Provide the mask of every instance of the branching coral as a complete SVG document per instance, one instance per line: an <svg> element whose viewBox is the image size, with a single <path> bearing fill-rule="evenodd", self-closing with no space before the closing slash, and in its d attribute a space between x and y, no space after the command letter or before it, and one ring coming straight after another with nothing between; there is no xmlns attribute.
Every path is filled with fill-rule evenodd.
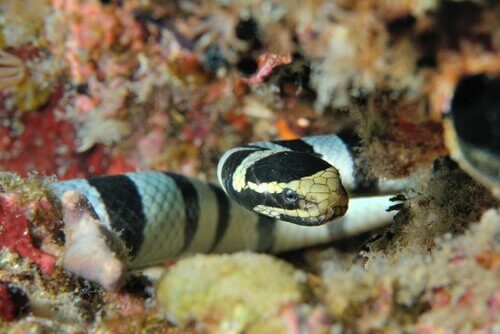
<svg viewBox="0 0 500 334"><path fill-rule="evenodd" d="M232 63L236 62L239 51L243 51L249 46L243 40L239 40L236 36L236 28L239 18L239 8L237 5L221 6L213 2L195 1L184 1L180 3L180 8L189 14L189 20L179 20L178 25L178 30L191 40L196 40L194 44L196 51L202 54L206 52L209 47L213 47L220 48L222 54L226 60Z"/></svg>

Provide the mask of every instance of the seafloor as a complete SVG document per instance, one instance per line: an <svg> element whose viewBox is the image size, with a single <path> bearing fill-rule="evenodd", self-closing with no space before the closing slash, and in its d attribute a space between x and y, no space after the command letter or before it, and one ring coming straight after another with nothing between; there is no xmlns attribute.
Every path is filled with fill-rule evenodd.
<svg viewBox="0 0 500 334"><path fill-rule="evenodd" d="M474 74L500 76L500 1L282 0L233 1L77 0L0 0L0 304L0 331L8 333L160 333L164 332L337 333L491 333L500 331L500 214L497 201L489 190L464 173L448 156L441 117L449 111L456 85L463 76ZM62 269L56 255L62 246L60 209L45 190L48 180L121 173L138 169L168 170L205 179L214 179L217 159L229 148L252 140L287 139L346 130L358 132L363 141L361 155L367 171L379 177L412 177L416 185L404 193L405 201L392 225L374 234L299 252L275 256L242 253L234 255L200 255L132 275L121 292L109 292Z"/></svg>

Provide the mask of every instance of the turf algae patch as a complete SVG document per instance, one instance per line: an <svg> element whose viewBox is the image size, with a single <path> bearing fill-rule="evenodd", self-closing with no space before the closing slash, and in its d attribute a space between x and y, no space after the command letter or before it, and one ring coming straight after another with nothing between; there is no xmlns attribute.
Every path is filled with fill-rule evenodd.
<svg viewBox="0 0 500 334"><path fill-rule="evenodd" d="M498 207L498 203L485 187L476 182L464 172L460 170L454 162L448 159L442 159L435 162L432 172L420 180L416 188L406 194L407 199L404 203L404 207L396 217L395 221L382 237L370 243L368 248L373 252L382 251L390 258L417 251L426 251L435 248L435 239L447 234L456 235L463 234L471 223L478 221L484 211L490 208ZM372 256L368 254L368 259Z"/></svg>
<svg viewBox="0 0 500 334"><path fill-rule="evenodd" d="M204 322L216 332L230 332L235 333L250 329L261 321L279 312L280 308L288 304L298 303L304 300L304 290L305 276L288 264L270 256L251 253L239 253L231 255L212 255L206 256L198 255L179 262L170 268L160 281L157 287L157 295L158 303L166 309L170 318L182 325L192 320Z"/></svg>

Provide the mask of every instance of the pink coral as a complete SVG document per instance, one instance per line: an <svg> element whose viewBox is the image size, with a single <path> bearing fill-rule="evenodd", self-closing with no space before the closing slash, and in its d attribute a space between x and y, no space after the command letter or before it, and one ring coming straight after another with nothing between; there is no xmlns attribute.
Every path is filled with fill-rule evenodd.
<svg viewBox="0 0 500 334"><path fill-rule="evenodd" d="M258 64L259 68L257 72L247 81L252 84L257 84L262 83L264 79L270 74L275 67L282 65L290 64L292 60L291 54L284 55L280 55L269 53L267 53L260 56L258 60Z"/></svg>
<svg viewBox="0 0 500 334"><path fill-rule="evenodd" d="M55 7L63 13L69 26L69 33L66 37L65 44L66 49L65 56L70 66L73 79L76 83L84 82L100 70L101 65L110 65L123 69L123 61L121 65L111 55L104 53L118 44L131 50L140 50L144 44L143 40L144 34L142 27L135 21L131 10L127 8L119 8L103 5L96 1L81 2L77 1L65 2L53 1ZM108 76L108 66L99 71ZM127 57L126 63L130 63L131 58ZM128 66L126 75L131 74Z"/></svg>

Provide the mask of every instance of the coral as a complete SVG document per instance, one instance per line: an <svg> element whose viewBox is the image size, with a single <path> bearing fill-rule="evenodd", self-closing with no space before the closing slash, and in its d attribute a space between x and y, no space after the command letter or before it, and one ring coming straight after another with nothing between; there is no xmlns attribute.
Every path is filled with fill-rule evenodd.
<svg viewBox="0 0 500 334"><path fill-rule="evenodd" d="M325 302L334 318L340 320L346 328L362 333L374 331L407 330L424 333L444 330L465 331L471 330L490 331L499 320L495 310L495 302L498 291L497 279L498 271L498 245L494 239L499 227L500 217L497 210L486 211L478 224L474 225L463 235L455 239L448 237L437 239L436 246L430 254L425 251L399 254L395 259L387 259L382 252L375 253L368 266L353 265L347 270L343 269L341 264L330 261L325 262L321 268L325 286L318 293L318 297Z"/></svg>
<svg viewBox="0 0 500 334"><path fill-rule="evenodd" d="M53 96L51 101L44 109L36 113L32 113L22 116L22 126L14 120L5 122L7 126L0 126L0 165L3 170L15 171L23 175L35 170L41 174L54 174L60 177L65 178L84 176L91 174L101 174L108 168L113 168L118 172L127 171L131 168L118 159L114 160L106 154L103 147L97 147L86 154L79 154L74 150L77 144L74 128L68 121L62 120L56 115L56 109L60 96ZM115 163L123 166L116 166Z"/></svg>
<svg viewBox="0 0 500 334"><path fill-rule="evenodd" d="M158 302L165 307L170 315L177 323L184 324L191 319L206 320L215 322L214 329L240 331L260 318L265 318L279 311L280 307L288 303L300 303L304 298L304 276L299 272L289 265L266 255L260 255L248 253L238 253L233 255L220 255L204 256L198 255L177 263L170 268L158 284L157 291Z"/></svg>
<svg viewBox="0 0 500 334"><path fill-rule="evenodd" d="M34 1L26 0L15 1L3 0L0 3L0 12L2 13L0 27L2 37L5 44L12 47L19 47L27 45L37 46L41 44L43 39L44 20L46 16L50 14L52 8L49 0ZM4 47L1 44L0 42L0 47Z"/></svg>
<svg viewBox="0 0 500 334"><path fill-rule="evenodd" d="M435 239L449 233L458 234L462 233L469 223L479 219L482 212L497 205L496 201L486 188L477 183L469 176L457 168L456 164L449 160L436 161L433 173L420 179L416 188L406 194L407 198L402 209L395 219L395 223L390 227L385 236L369 245L372 251L383 251L387 257L399 256L413 252L423 252L434 247Z"/></svg>
<svg viewBox="0 0 500 334"><path fill-rule="evenodd" d="M49 1L26 1L0 1L0 7L3 13L0 25L0 35L4 38L0 42L0 86L5 104L0 108L9 110L15 108L21 112L33 111L42 107L50 98L53 92L57 89L59 78L65 66L51 57L46 51L44 35L45 17L53 11ZM23 15L18 15L21 11Z"/></svg>
<svg viewBox="0 0 500 334"><path fill-rule="evenodd" d="M56 265L56 256L61 254L61 218L57 205L52 204L52 200L47 191L47 180L42 180L33 175L25 180L12 173L0 173L0 216L1 225L0 242L1 254L0 277L10 284L23 290L29 299L30 313L61 319L76 321L91 317L88 311L89 304L84 294L89 292L82 289L79 298L74 296L74 289L78 287L78 281L64 273ZM81 284L79 288L83 288L85 284Z"/></svg>
<svg viewBox="0 0 500 334"><path fill-rule="evenodd" d="M275 54L264 54L259 57L258 62L258 66L259 68L253 76L249 79L249 83L253 84L257 84L262 82L266 76L268 76L272 71L274 67L279 66L285 64L291 64L291 56L289 55L283 56L279 56Z"/></svg>
<svg viewBox="0 0 500 334"><path fill-rule="evenodd" d="M4 248L0 253L2 260L0 267L0 275L7 282L18 288L22 289L29 299L29 313L35 317L49 318L57 323L61 322L77 324L88 323L94 319L98 311L102 306L102 294L99 288L65 272L56 269L50 277L41 275L37 266Z"/></svg>
<svg viewBox="0 0 500 334"><path fill-rule="evenodd" d="M61 200L64 214L65 230L65 236L66 242L62 264L65 269L79 276L96 282L108 290L118 290L122 285L124 280L126 259L126 249L121 240L105 229L102 222L95 218L95 214L91 205L83 195L73 190L64 193ZM92 248L87 246L92 244Z"/></svg>
<svg viewBox="0 0 500 334"><path fill-rule="evenodd" d="M8 327L4 329L12 334L31 333L56 333L67 334L79 333L84 332L84 326L75 325L41 317L28 316L28 317L22 319Z"/></svg>
<svg viewBox="0 0 500 334"><path fill-rule="evenodd" d="M113 119L105 119L99 111L90 113L92 114L86 117L86 122L80 127L78 132L81 139L76 151L81 152L87 151L98 143L102 143L108 145L118 142L125 136L131 132L129 125L125 122Z"/></svg>
<svg viewBox="0 0 500 334"><path fill-rule="evenodd" d="M95 332L104 333L135 333L139 332L148 333L159 333L172 334L189 333L189 331L179 329L170 324L154 310L144 312L135 316L122 316L110 317L103 321L98 323L93 329Z"/></svg>
<svg viewBox="0 0 500 334"><path fill-rule="evenodd" d="M180 32L190 40L196 40L194 47L195 51L202 54L207 52L210 46L214 46L218 48L225 60L234 63L236 62L238 51L244 51L250 46L242 39L237 38L237 27L239 20L239 9L237 5L221 6L215 3L200 1L185 1L180 4L180 9L188 13L190 17L195 18L195 20L179 20L177 28Z"/></svg>
<svg viewBox="0 0 500 334"><path fill-rule="evenodd" d="M399 96L395 100L394 93L385 92L370 97L364 107L359 107L352 111L358 121L360 136L363 142L361 157L374 175L396 178L419 173L428 169L435 159L442 157L447 153L442 140L443 136L443 131L441 123L428 119L423 110L424 106L421 102L410 100L404 96Z"/></svg>
<svg viewBox="0 0 500 334"><path fill-rule="evenodd" d="M134 21L128 8L121 9L103 5L96 1L77 1L69 3L56 1L54 7L56 13L52 24L66 24L70 28L65 37L54 34L49 36L57 40L64 40L64 46L66 50L57 49L57 51L66 51L65 56L69 64L73 80L76 84L83 83L96 73L100 66L105 66L116 71L110 71L108 75L128 75L134 63L130 64L120 57L121 51L114 54L104 54L105 49L111 51L111 48L115 43L123 48L129 48L133 51L141 48L142 42L142 31L140 26Z"/></svg>
<svg viewBox="0 0 500 334"><path fill-rule="evenodd" d="M366 158L377 176L402 176L428 168L433 159L446 153L441 143L439 115L447 109L453 88L461 75L477 72L498 73L496 18L498 5L488 2L421 1L396 3L391 1L315 2L278 1L234 2L230 4L192 1L168 4L129 1L121 5L93 1L40 1L27 13L20 12L22 5L3 0L2 6L9 15L2 23L5 49L17 56L28 44L36 56L22 56L28 76L17 90L19 97L8 97L19 111L35 110L58 93L69 98L61 115L75 125L79 143L75 149L84 153L99 147L100 142L113 149L113 157L134 167L173 169L197 175L215 160L209 152L222 152L232 144L257 137L264 139L277 136L292 137L316 131L325 132L338 126L312 123L317 116L312 111L311 98L318 109L345 108L357 112L358 129L364 140ZM244 136L238 136L232 127L245 111L245 100L261 100L271 112L269 119L251 118ZM149 137L149 119L159 112L168 115L171 120L168 126ZM304 72L291 74L274 68L269 59L280 59L278 63L304 64ZM250 76L246 81L259 83L258 89L242 88L240 73ZM137 145L143 137L159 145L154 154L148 153L147 142ZM460 26L446 19L454 10L466 24ZM215 128L216 137L234 138L226 142L211 138L215 123L229 126ZM201 140L208 144L201 157L196 156ZM62 80L70 81L62 93L55 91ZM297 113L308 116L297 117L304 126L295 126ZM262 130L270 120L277 125ZM141 160L143 151L149 158Z"/></svg>
<svg viewBox="0 0 500 334"><path fill-rule="evenodd" d="M28 299L23 291L9 284L4 283L0 283L0 319L9 321L13 320L22 314L27 308L28 303Z"/></svg>
<svg viewBox="0 0 500 334"><path fill-rule="evenodd" d="M25 216L25 212L19 204L19 199L13 196L2 194L0 197L1 226L0 241L0 245L20 254L22 256L30 259L39 266L44 273L48 275L54 272L55 266L56 258L49 254L40 251L34 244L29 231L29 223Z"/></svg>
<svg viewBox="0 0 500 334"><path fill-rule="evenodd" d="M0 93L4 103L0 106L0 110L15 117L12 121L16 121L25 113L39 110L53 102L54 97L59 98L61 93L58 81L62 68L54 59L48 58L39 50L26 47L14 51L17 60L15 62L4 57L0 61L4 65L0 65L0 79L2 82L0 85ZM10 58L15 57L11 55Z"/></svg>

